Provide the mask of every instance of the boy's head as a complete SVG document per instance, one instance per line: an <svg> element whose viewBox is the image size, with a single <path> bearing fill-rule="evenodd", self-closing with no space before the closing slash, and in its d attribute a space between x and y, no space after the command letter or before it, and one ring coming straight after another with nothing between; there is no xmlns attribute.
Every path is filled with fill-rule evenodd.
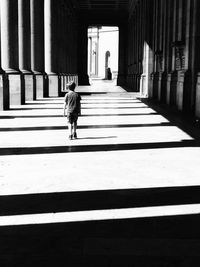
<svg viewBox="0 0 200 267"><path fill-rule="evenodd" d="M74 90L76 86L75 82L72 81L67 84L67 88L72 91L74 91Z"/></svg>

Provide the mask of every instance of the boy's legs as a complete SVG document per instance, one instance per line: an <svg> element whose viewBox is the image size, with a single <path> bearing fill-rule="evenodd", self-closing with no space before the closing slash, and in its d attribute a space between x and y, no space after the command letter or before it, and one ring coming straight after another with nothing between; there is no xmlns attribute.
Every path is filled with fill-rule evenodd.
<svg viewBox="0 0 200 267"><path fill-rule="evenodd" d="M68 127L69 139L72 139L73 135L73 114L72 113L68 113L67 115L68 121L67 123Z"/></svg>
<svg viewBox="0 0 200 267"><path fill-rule="evenodd" d="M73 134L74 138L77 138L76 130L77 128L77 121L74 121L73 126Z"/></svg>
<svg viewBox="0 0 200 267"><path fill-rule="evenodd" d="M69 139L72 139L72 137L77 138L76 130L77 128L77 124L78 114L74 114L70 113L72 114L68 114L68 125Z"/></svg>
<svg viewBox="0 0 200 267"><path fill-rule="evenodd" d="M73 128L73 124L69 122L68 121L68 126L69 138L72 137Z"/></svg>

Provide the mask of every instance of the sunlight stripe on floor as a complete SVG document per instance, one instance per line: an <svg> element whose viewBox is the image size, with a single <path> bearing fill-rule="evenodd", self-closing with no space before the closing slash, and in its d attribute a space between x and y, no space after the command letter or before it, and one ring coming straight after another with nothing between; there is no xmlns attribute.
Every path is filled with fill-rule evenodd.
<svg viewBox="0 0 200 267"><path fill-rule="evenodd" d="M71 212L47 213L40 214L18 215L4 216L0 216L0 226L28 225L41 224L61 223L74 222L94 221L105 220L128 219L157 217L168 216L189 215L200 214L200 204L189 204L185 205L178 205L150 207L134 208L117 209L103 210L79 211Z"/></svg>

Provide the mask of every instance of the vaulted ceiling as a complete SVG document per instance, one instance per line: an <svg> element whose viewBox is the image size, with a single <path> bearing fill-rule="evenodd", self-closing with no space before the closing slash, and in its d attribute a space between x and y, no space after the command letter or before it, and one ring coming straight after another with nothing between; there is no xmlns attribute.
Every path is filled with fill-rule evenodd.
<svg viewBox="0 0 200 267"><path fill-rule="evenodd" d="M73 0L79 15L79 18L82 19L85 23L92 24L101 24L116 25L122 22L127 19L128 15L129 5L130 0Z"/></svg>
<svg viewBox="0 0 200 267"><path fill-rule="evenodd" d="M116 10L119 11L119 10L124 11L126 11L128 6L128 0L77 0L78 5L80 10L90 10L97 11L97 9L100 13L100 9L102 11L112 11L112 12Z"/></svg>

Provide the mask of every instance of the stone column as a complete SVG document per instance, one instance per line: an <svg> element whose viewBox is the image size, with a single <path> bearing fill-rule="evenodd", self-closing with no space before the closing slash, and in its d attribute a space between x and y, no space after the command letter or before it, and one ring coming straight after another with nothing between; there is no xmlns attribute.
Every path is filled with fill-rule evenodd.
<svg viewBox="0 0 200 267"><path fill-rule="evenodd" d="M48 82L49 96L58 96L59 90L59 78L58 78L56 62L57 58L56 35L56 31L58 31L61 29L56 29L56 20L57 8L56 1L54 0L44 0L45 5L44 6L44 11L45 17L44 21L45 27L45 72L47 73L48 77Z"/></svg>
<svg viewBox="0 0 200 267"><path fill-rule="evenodd" d="M139 36L140 32L139 25L139 2L137 3L136 12L136 75L135 79L136 83L135 90L138 91L138 87L139 81L138 76L139 78Z"/></svg>
<svg viewBox="0 0 200 267"><path fill-rule="evenodd" d="M193 85L192 87L192 93L193 109L196 117L200 118L200 53L199 49L200 41L200 31L199 27L200 17L200 2L197 0L194 1L193 12L194 12L192 18L192 36L188 36L188 32L186 39L187 39L186 44L186 46L189 45L191 39L193 45L192 46L192 51L193 53L191 59L192 57L191 64L192 74L192 78L193 84L196 80L195 88ZM196 89L194 93L193 91L194 89ZM188 25L188 20L187 23Z"/></svg>
<svg viewBox="0 0 200 267"><path fill-rule="evenodd" d="M18 65L18 11L17 13L18 7L18 2L15 0L1 0L1 55L2 67L6 74L8 80L9 94L9 102L6 104L15 105L19 105L24 103L24 92L22 91L21 80L21 76L19 72Z"/></svg>
<svg viewBox="0 0 200 267"><path fill-rule="evenodd" d="M19 25L19 67L20 71L25 72L30 72L30 67L31 69L30 62L30 1L28 0L18 0L18 9L19 13L18 17Z"/></svg>
<svg viewBox="0 0 200 267"><path fill-rule="evenodd" d="M149 23L148 18L149 20L147 9L147 5L146 0L142 2L142 13L141 22L142 36L141 47L143 50L142 52L141 50L142 62L142 72L140 82L140 95L143 97L147 97L148 95L149 77L149 53L150 55L149 46L146 37L146 23Z"/></svg>
<svg viewBox="0 0 200 267"><path fill-rule="evenodd" d="M77 36L78 38L77 33L77 22L75 18L73 18L73 39L74 43L73 50L73 70L72 70L75 75L74 78L74 80L77 85L79 84L77 70L77 39L78 41Z"/></svg>
<svg viewBox="0 0 200 267"><path fill-rule="evenodd" d="M63 27L62 28L62 40L63 44L62 49L60 57L62 57L63 65L63 69L62 71L63 73L61 77L61 95L64 95L66 92L67 75L68 71L68 66L67 55L68 51L67 46L68 42L67 25L68 18L67 13L68 11L67 4L65 1L64 6L62 13L62 25L66 25Z"/></svg>
<svg viewBox="0 0 200 267"><path fill-rule="evenodd" d="M168 105L174 105L175 103L175 91L172 86L174 78L177 79L177 75L175 73L175 77L174 77L172 69L172 49L173 31L173 13L174 7L172 1L173 0L169 0L167 3L168 14L167 19L167 35L166 50L167 48L166 55L166 67L168 72L167 79L167 86L166 101Z"/></svg>
<svg viewBox="0 0 200 267"><path fill-rule="evenodd" d="M18 42L17 13L17 1L15 0L1 0L1 52L2 66L5 71L9 73L18 72Z"/></svg>
<svg viewBox="0 0 200 267"><path fill-rule="evenodd" d="M174 44L175 50L174 49L175 56L174 54L175 60L175 68L177 71L177 75L178 81L177 79L176 96L176 105L179 110L182 110L183 108L183 103L184 85L184 72L181 70L180 59L178 56L180 48L179 47L179 42L181 41L182 35L182 0L181 1L177 0L177 9L176 16L177 14L176 29L176 36Z"/></svg>
<svg viewBox="0 0 200 267"><path fill-rule="evenodd" d="M134 75L133 70L134 54L134 46L135 48L134 39L134 17L132 16L130 23L131 24L130 27L130 35L129 33L130 39L129 51L130 55L130 61L126 63L128 63L128 68L127 73L129 80L129 85L127 85L131 88L134 88Z"/></svg>
<svg viewBox="0 0 200 267"><path fill-rule="evenodd" d="M22 88L24 88L25 95L25 99L23 100L33 100L34 98L34 82L33 75L30 70L31 70L31 56L30 35L30 0L18 0L18 19L19 27L18 25L19 46L19 68L22 74Z"/></svg>
<svg viewBox="0 0 200 267"><path fill-rule="evenodd" d="M133 76L132 70L133 62L133 14L131 14L131 17L128 22L128 37L127 48L128 52L127 67L127 74L126 83L128 88L132 88L133 82L132 78Z"/></svg>
<svg viewBox="0 0 200 267"><path fill-rule="evenodd" d="M33 92L34 99L43 97L48 96L48 92L46 84L47 77L44 72L44 0L30 0L30 9L31 37L31 69L34 74L34 94Z"/></svg>
<svg viewBox="0 0 200 267"><path fill-rule="evenodd" d="M87 72L87 52L88 48L87 41L88 43L87 36L87 30L88 26L83 24L83 21L81 21L80 23L79 21L78 30L79 34L78 35L78 74L79 84L82 85L89 85L89 78Z"/></svg>
<svg viewBox="0 0 200 267"><path fill-rule="evenodd" d="M64 57L62 54L62 56L64 59L64 67L63 76L62 89L63 93L61 94L65 94L66 92L66 87L67 81L69 74L69 59L68 61L69 55L69 48L68 48L70 44L69 43L69 35L68 31L69 25L68 20L69 22L69 11L66 1L65 4L63 12L64 12L63 17L63 25L65 25L65 27L63 27L63 40L64 44L63 51Z"/></svg>
<svg viewBox="0 0 200 267"><path fill-rule="evenodd" d="M6 80L7 74L6 76L0 66L0 110L4 110L9 109L9 91L7 79ZM1 11L0 13L0 30L1 28ZM0 35L0 52L1 50L1 33ZM1 52L0 54L0 63L1 61ZM0 3L0 11L1 9L1 1Z"/></svg>
<svg viewBox="0 0 200 267"><path fill-rule="evenodd" d="M57 59L58 57L57 64L57 69L59 81L58 86L58 94L59 96L63 96L64 95L65 85L65 78L67 69L66 68L66 64L67 60L66 59L66 55L68 50L66 47L67 42L69 37L68 34L66 34L67 21L68 17L67 13L68 11L67 7L67 3L63 0L59 2L61 3L60 4L57 12L57 29L60 29L58 30L57 31L57 42L58 46L57 48L58 54ZM74 47L74 42L73 45Z"/></svg>
<svg viewBox="0 0 200 267"><path fill-rule="evenodd" d="M178 16L178 1L171 0L170 7L171 5L170 11L171 15L169 19L171 20L171 23L169 22L171 26L170 30L170 34L171 38L170 37L171 42L170 46L172 47L168 57L170 57L168 62L169 64L168 66L171 70L168 76L167 95L167 100L170 105L176 105L177 99L176 100L177 90L177 86L178 76L176 68L176 50L174 44L177 39L177 34L178 24L177 20Z"/></svg>
<svg viewBox="0 0 200 267"><path fill-rule="evenodd" d="M160 100L161 102L166 103L167 87L167 78L166 59L166 54L167 46L166 48L167 36L167 14L168 16L167 1L162 0L161 3L161 26L160 33L161 37L160 42L160 49L161 53L159 61L160 60L159 65L160 63Z"/></svg>
<svg viewBox="0 0 200 267"><path fill-rule="evenodd" d="M150 0L146 0L146 19L145 28L146 26L145 33L145 39L147 43L147 46L149 46L147 53L146 65L148 76L148 97L151 98L152 98L153 94L153 89L152 74L154 69L153 62L154 55L153 50L153 39L154 27L153 23L154 19L154 15L152 5L153 7L153 0L149 1Z"/></svg>
<svg viewBox="0 0 200 267"><path fill-rule="evenodd" d="M154 22L154 54L155 52L154 59L154 71L152 76L153 82L153 98L157 100L159 99L159 63L158 65L160 52L159 48L160 44L159 42L160 38L159 34L161 33L159 32L160 26L160 0L155 0L154 3L154 17L155 15Z"/></svg>
<svg viewBox="0 0 200 267"><path fill-rule="evenodd" d="M127 34L127 29L126 25L122 24L120 24L119 27L119 67L117 81L117 85L122 86L123 86L126 84L125 80L127 76L127 68L126 70L127 62L127 53L126 46Z"/></svg>
<svg viewBox="0 0 200 267"><path fill-rule="evenodd" d="M191 66L190 68L186 68L185 61L185 53L187 49L190 49L190 45L186 49L186 41L185 43L186 38L187 30L185 26L186 20L190 19L189 14L186 15L186 7L184 2L180 0L178 1L179 5L178 7L177 34L177 38L175 42L175 51L176 65L175 65L178 75L177 87L176 102L177 108L182 111L191 112L192 89L191 72ZM190 5L189 1L187 1L188 7L190 11Z"/></svg>
<svg viewBox="0 0 200 267"><path fill-rule="evenodd" d="M137 90L139 93L140 89L140 82L142 71L142 57L143 59L142 52L143 54L142 47L143 49L142 38L143 31L142 26L142 2L144 1L140 1L138 11L138 65L137 82Z"/></svg>
<svg viewBox="0 0 200 267"><path fill-rule="evenodd" d="M60 12L60 16L58 18L58 27L60 30L60 35L59 33L58 39L60 44L58 48L59 52L58 56L60 64L59 67L59 87L58 85L59 91L59 96L63 95L60 93L63 91L64 83L64 73L65 55L65 51L64 49L65 45L65 41L64 36L65 38L64 31L65 24L64 21L64 15L65 5L63 1L60 3L62 4Z"/></svg>
<svg viewBox="0 0 200 267"><path fill-rule="evenodd" d="M136 54L137 56L136 50L137 46L136 37L136 11L134 11L133 18L133 60L132 65L133 63L132 68L132 81L133 79L134 88L136 88Z"/></svg>

